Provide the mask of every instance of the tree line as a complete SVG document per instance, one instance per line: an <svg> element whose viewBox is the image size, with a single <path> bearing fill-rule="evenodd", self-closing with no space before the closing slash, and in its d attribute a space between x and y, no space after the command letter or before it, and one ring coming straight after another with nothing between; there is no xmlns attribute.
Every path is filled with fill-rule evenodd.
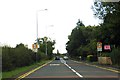
<svg viewBox="0 0 120 80"><path fill-rule="evenodd" d="M107 56L111 57L113 64L115 64L120 65L120 47L120 15L120 2L110 2L104 3L106 2L101 2L97 0L98 1L95 1L93 6L92 7L92 8L94 12L95 17L96 17L102 20L102 24L101 22L98 26L86 26L81 22L83 21L78 20L77 25L72 31L70 35L68 37L69 41L66 44L66 49L68 52L70 57L74 57L75 58L81 56L82 60L86 60L87 56L89 55L93 55L94 58L92 58L96 61L98 56L100 56L98 52L97 51L97 42L102 42L103 45L102 46L103 49L101 57L102 56ZM108 51L104 50L104 45L110 45L111 49L111 50Z"/></svg>
<svg viewBox="0 0 120 80"><path fill-rule="evenodd" d="M42 60L52 59L53 55L52 50L53 52L55 41L51 41L49 40L48 39L47 44L48 50L47 48L48 55L45 55L45 41L42 42L44 43L40 43L40 48L38 48L38 52L37 53L32 50L27 48L24 44L21 43L19 44L14 48L7 46L3 46L2 49L2 71L8 71L13 70L19 67L28 66L33 64Z"/></svg>

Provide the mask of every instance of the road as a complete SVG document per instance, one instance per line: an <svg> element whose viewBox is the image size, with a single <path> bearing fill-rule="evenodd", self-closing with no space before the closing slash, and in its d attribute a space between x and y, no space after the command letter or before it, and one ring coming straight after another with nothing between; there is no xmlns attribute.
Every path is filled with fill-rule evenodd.
<svg viewBox="0 0 120 80"><path fill-rule="evenodd" d="M118 73L99 68L94 66L91 66L91 65L80 62L78 62L70 60L66 60L60 59L62 60L55 60L51 62L37 70L26 76L25 78L21 79L22 80L27 80L25 79L30 80L30 79L34 80L120 80L120 79L118 79L118 75L120 77L118 74Z"/></svg>

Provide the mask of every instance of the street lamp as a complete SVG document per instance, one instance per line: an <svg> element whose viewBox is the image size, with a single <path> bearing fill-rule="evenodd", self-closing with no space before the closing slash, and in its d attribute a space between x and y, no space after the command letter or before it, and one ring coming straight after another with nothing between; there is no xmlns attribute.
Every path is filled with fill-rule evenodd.
<svg viewBox="0 0 120 80"><path fill-rule="evenodd" d="M37 39L37 43L36 46L37 44L36 51L36 61L37 63L37 58L38 46L38 39L39 41L38 36L38 12L43 11L47 11L47 9L42 9L44 10L37 10L36 13L36 28L37 36L35 37L37 37L36 41Z"/></svg>
<svg viewBox="0 0 120 80"><path fill-rule="evenodd" d="M37 10L36 13L36 27L37 37L36 35L37 39L35 40L37 40L37 44L38 46L38 12L43 11L47 11L49 9L44 9L42 10ZM37 46L37 51L38 51L38 47Z"/></svg>

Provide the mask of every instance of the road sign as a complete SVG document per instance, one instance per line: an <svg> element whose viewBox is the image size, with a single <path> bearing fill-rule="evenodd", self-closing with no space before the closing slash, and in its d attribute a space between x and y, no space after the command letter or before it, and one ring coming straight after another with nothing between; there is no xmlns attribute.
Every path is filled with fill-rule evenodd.
<svg viewBox="0 0 120 80"><path fill-rule="evenodd" d="M32 50L35 52L39 51L38 50L38 44L32 44Z"/></svg>
<svg viewBox="0 0 120 80"><path fill-rule="evenodd" d="M102 42L97 42L97 51L102 51Z"/></svg>
<svg viewBox="0 0 120 80"><path fill-rule="evenodd" d="M38 44L32 44L32 49L37 49L38 48Z"/></svg>
<svg viewBox="0 0 120 80"><path fill-rule="evenodd" d="M111 50L111 49L110 45L104 45L104 50Z"/></svg>

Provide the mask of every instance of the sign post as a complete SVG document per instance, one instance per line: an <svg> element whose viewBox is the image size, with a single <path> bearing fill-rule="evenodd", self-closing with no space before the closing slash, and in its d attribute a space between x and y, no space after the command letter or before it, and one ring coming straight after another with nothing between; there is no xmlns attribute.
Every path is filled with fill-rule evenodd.
<svg viewBox="0 0 120 80"><path fill-rule="evenodd" d="M97 42L97 51L100 52L100 56L101 56L102 48L102 42Z"/></svg>
<svg viewBox="0 0 120 80"><path fill-rule="evenodd" d="M38 44L32 44L32 48L34 52L37 52L38 46Z"/></svg>
<svg viewBox="0 0 120 80"><path fill-rule="evenodd" d="M110 45L104 45L104 50L109 50L110 52L111 48Z"/></svg>
<svg viewBox="0 0 120 80"><path fill-rule="evenodd" d="M35 53L36 57L36 64L37 62L37 55L38 49L38 45L39 44L35 43L33 45L32 43L32 48Z"/></svg>

